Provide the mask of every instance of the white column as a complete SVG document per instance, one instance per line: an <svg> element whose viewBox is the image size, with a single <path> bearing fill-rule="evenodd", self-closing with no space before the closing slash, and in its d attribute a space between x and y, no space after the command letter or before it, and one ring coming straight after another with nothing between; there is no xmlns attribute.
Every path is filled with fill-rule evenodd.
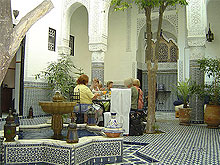
<svg viewBox="0 0 220 165"><path fill-rule="evenodd" d="M91 64L92 68L91 70L92 72L91 77L91 81L93 78L98 78L102 83L104 86L104 54L106 54L102 51L96 51L92 52L92 66Z"/></svg>
<svg viewBox="0 0 220 165"><path fill-rule="evenodd" d="M104 83L104 57L105 53L107 50L107 44L108 14L110 5L110 1L107 0L103 1L98 0L94 0L90 2L89 17L89 49L92 53L92 58L91 79L95 78L95 77L102 81L103 85Z"/></svg>
<svg viewBox="0 0 220 165"><path fill-rule="evenodd" d="M204 82L204 72L203 72L199 69L199 65L196 60L203 58L205 55L205 48L206 36L205 32L206 24L206 3L202 0L190 0L188 5L187 8L187 22L188 36L187 36L189 48L190 60L190 74L189 74L192 81L194 81L198 84L203 84ZM203 107L204 101L198 98L200 97L195 95L191 97L190 105L192 108L191 118L191 122L196 123L203 123L204 121L204 105Z"/></svg>

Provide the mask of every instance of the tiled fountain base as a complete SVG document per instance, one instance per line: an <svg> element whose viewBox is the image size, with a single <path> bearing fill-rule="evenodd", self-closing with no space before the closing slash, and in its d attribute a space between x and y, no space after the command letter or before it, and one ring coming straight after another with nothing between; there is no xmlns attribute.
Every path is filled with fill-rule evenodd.
<svg viewBox="0 0 220 165"><path fill-rule="evenodd" d="M118 158L109 156L107 159L102 160L100 159L104 157L99 157L99 160L91 159L90 164L102 164L98 161L103 162L107 161L107 164L127 165L144 164L160 164L168 165L178 164L201 165L205 164L216 165L220 164L220 129L208 129L205 124L200 124L188 126L180 126L178 123L178 119L174 119L174 113L169 116L173 120L169 120L167 113L165 115L168 117L162 120L164 115L161 113L161 118L157 117L157 121L156 125L158 125L160 130L166 132L162 134L145 134L142 136L128 136L124 137L123 152L123 158L121 163L117 162L110 162ZM42 123L43 119L40 119L40 123ZM29 123L27 120L23 124ZM33 120L37 122L37 119L31 119ZM51 148L48 146L48 152ZM45 141L45 145L47 144Z"/></svg>
<svg viewBox="0 0 220 165"><path fill-rule="evenodd" d="M21 140L17 140L14 142L1 142L0 164L29 164L60 164L71 165L75 164L80 165L101 164L99 165L110 163L117 163L122 162L123 148L123 138L109 138L101 136L91 136L79 138L79 143L69 144L64 141L48 139L41 139ZM48 124L44 124L52 117L38 117L31 119L20 119L20 127L24 128L28 128L35 127L35 128L42 127L48 127ZM3 129L5 121L0 121ZM3 136L3 131L0 131L0 136ZM101 129L93 127L89 129Z"/></svg>
<svg viewBox="0 0 220 165"><path fill-rule="evenodd" d="M73 164L81 165L86 164L86 165L91 164L98 164L115 163L122 162L123 144L123 138L115 138L113 139L99 136L93 137L86 137L80 138L79 143L73 144L68 144L64 141L52 140L47 139L41 140L43 139L33 140L21 140L13 142L4 143L4 164L28 164L33 163L37 164L41 163L58 164L72 165Z"/></svg>

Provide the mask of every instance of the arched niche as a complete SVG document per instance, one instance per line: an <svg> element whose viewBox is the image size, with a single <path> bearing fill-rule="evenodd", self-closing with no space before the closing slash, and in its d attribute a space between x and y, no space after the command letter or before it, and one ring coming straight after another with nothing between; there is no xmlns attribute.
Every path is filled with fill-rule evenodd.
<svg viewBox="0 0 220 165"><path fill-rule="evenodd" d="M143 63L145 60L145 56L146 40L145 36L147 35L145 33L146 29L146 25L144 25L140 31L139 36L138 34L137 44L136 59L138 63ZM177 30L168 20L164 19L163 22L162 27L163 39L171 43L171 42L175 45L177 45ZM156 38L157 27L158 23L158 19L154 19L153 21L152 19L152 28L153 40L157 39ZM143 68L141 69L143 70L145 69ZM139 64L138 66L140 66ZM142 68L138 68L140 69Z"/></svg>
<svg viewBox="0 0 220 165"><path fill-rule="evenodd" d="M84 6L86 8L87 12L88 13L89 13L88 2L85 0L65 0L63 4L63 9L62 13L63 17L62 16L61 31L60 35L61 33L59 44L61 46L69 47L69 43L70 27L70 20L74 12L80 7Z"/></svg>
<svg viewBox="0 0 220 165"><path fill-rule="evenodd" d="M72 8L73 11L69 12L72 14L69 21L69 27L68 32L69 30L69 37L70 35L73 41L74 41L73 46L74 47L73 51L74 56L70 56L73 61L74 65L75 65L78 67L83 68L83 72L89 76L90 78L91 68L91 52L89 51L89 47L88 42L89 44L88 27L88 21L89 17L88 16L88 12L85 6L81 4L77 3Z"/></svg>

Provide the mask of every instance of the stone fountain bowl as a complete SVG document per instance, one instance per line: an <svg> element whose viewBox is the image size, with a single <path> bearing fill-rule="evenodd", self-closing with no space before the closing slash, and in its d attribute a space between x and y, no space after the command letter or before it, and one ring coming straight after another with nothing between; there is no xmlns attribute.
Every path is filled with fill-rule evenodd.
<svg viewBox="0 0 220 165"><path fill-rule="evenodd" d="M73 107L78 103L74 102L52 102L46 101L43 101L39 102L39 104L42 108L44 112L51 114L58 114L62 115L63 114L67 114L73 112Z"/></svg>

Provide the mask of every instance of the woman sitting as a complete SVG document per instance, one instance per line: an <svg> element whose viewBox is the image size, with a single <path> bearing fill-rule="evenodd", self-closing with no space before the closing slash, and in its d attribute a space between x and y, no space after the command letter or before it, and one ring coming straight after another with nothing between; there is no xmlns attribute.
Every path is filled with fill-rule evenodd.
<svg viewBox="0 0 220 165"><path fill-rule="evenodd" d="M80 105L74 107L74 111L77 112L79 112L81 109L81 112L85 112L90 108L88 107L91 107L93 103L92 100L98 98L96 97L100 95L97 93L93 94L89 88L87 87L89 78L88 77L88 76L84 74L80 76L77 81L77 85L74 89L74 92L80 92ZM87 117L84 113L84 122L87 122ZM97 117L98 119L98 111L100 110L97 110L96 118Z"/></svg>
<svg viewBox="0 0 220 165"><path fill-rule="evenodd" d="M133 78L129 78L124 81L124 85L129 88L131 88L131 107L129 121L129 135L132 136L138 136L143 134L144 130L144 126L141 120L141 114L138 112L137 111L138 105L137 107L138 99L138 90L133 85Z"/></svg>
<svg viewBox="0 0 220 165"><path fill-rule="evenodd" d="M94 78L90 87L91 91L93 92L100 91L99 84L99 80L96 78Z"/></svg>
<svg viewBox="0 0 220 165"><path fill-rule="evenodd" d="M137 102L138 106L138 109L143 109L144 102L143 101L143 92L140 88L140 81L138 79L134 79L133 82L133 86L137 89L138 93L138 104Z"/></svg>
<svg viewBox="0 0 220 165"><path fill-rule="evenodd" d="M138 95L138 91L137 90L133 85L133 80L135 79L131 78L127 78L129 79L124 80L124 85L129 88L131 88L131 111L133 111L137 110Z"/></svg>
<svg viewBox="0 0 220 165"><path fill-rule="evenodd" d="M113 87L113 81L108 81L107 83L107 87L106 90L108 94L110 92L112 87Z"/></svg>

